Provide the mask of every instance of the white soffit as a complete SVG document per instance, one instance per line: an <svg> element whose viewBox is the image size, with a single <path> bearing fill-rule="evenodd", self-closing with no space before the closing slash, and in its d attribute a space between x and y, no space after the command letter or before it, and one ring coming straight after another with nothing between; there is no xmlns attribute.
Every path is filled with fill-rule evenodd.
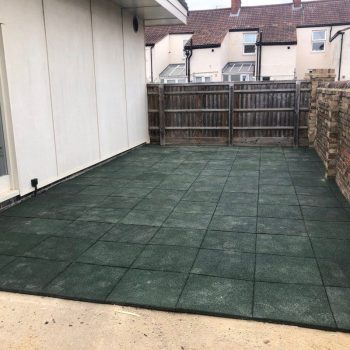
<svg viewBox="0 0 350 350"><path fill-rule="evenodd" d="M121 8L126 9L135 13L140 18L144 19L146 26L162 25L177 24L186 24L187 20L187 11L181 3L177 0L114 0Z"/></svg>

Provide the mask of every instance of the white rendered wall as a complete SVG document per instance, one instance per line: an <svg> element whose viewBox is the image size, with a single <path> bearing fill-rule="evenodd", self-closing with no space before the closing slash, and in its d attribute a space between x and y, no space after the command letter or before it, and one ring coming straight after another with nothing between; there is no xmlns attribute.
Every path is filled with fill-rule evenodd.
<svg viewBox="0 0 350 350"><path fill-rule="evenodd" d="M261 75L262 77L266 76L271 78L271 80L287 80L294 79L295 77L296 55L297 49L296 45L292 46L262 46L262 52Z"/></svg>
<svg viewBox="0 0 350 350"><path fill-rule="evenodd" d="M340 77L340 80L350 80L350 30L346 30L348 31L344 31L343 43L342 62ZM339 73L339 64L341 45L341 34L331 43L331 67L329 68L334 68L337 75L336 79L338 79ZM333 35L342 29L349 27L349 26L333 27L332 35Z"/></svg>
<svg viewBox="0 0 350 350"><path fill-rule="evenodd" d="M137 33L134 32L132 22L133 24L133 15L127 11L123 11L124 52L125 72L127 111L129 147L133 147L145 142L149 142L148 123L147 98L146 83L145 59L144 40L144 30L141 20L139 24L139 29Z"/></svg>
<svg viewBox="0 0 350 350"><path fill-rule="evenodd" d="M155 44L152 54L153 56L153 76L155 84L160 82L159 76L162 71L170 64L170 60L169 49L170 51L169 42L169 35L168 35Z"/></svg>
<svg viewBox="0 0 350 350"><path fill-rule="evenodd" d="M94 53L98 115L99 134L101 158L105 159L128 149L128 131L126 109L125 76L124 77L123 40L122 13L120 8L108 0L93 0L92 5L92 15L93 33Z"/></svg>
<svg viewBox="0 0 350 350"><path fill-rule="evenodd" d="M297 28L297 41L298 39L297 51L296 70L298 79L304 79L306 73L308 73L310 69L326 69L331 68L331 46L329 42L329 32L330 28L325 27L313 28ZM312 52L312 30L326 30L326 43L324 52Z"/></svg>
<svg viewBox="0 0 350 350"><path fill-rule="evenodd" d="M144 33L141 19L139 33L134 33L132 23L133 14L125 13L123 21L121 9L109 0L28 0L0 0L0 21L2 25L4 52L8 82L10 111L6 117L12 119L14 140L14 156L17 160L19 191L22 196L32 191L30 179L39 178L39 188L132 147L148 141L147 114L147 105L144 51Z"/></svg>
<svg viewBox="0 0 350 350"><path fill-rule="evenodd" d="M57 177L56 158L50 92L44 24L41 0L0 0L0 21L2 25L3 40L11 115L5 116L12 119L15 150L18 174L17 174L19 188L23 194L31 190L30 179L36 177L47 182L54 181Z"/></svg>
<svg viewBox="0 0 350 350"><path fill-rule="evenodd" d="M170 35L169 36L169 59L171 64L178 64L185 63L186 60L183 53L184 40L188 41L192 36L192 34L172 34Z"/></svg>

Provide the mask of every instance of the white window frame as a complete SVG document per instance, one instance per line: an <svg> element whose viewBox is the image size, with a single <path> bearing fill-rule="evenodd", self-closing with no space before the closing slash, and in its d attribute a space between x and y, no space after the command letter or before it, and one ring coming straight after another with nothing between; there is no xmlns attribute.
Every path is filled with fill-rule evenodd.
<svg viewBox="0 0 350 350"><path fill-rule="evenodd" d="M186 77L178 78L173 78L169 77L167 78L161 78L161 83L163 84L183 84L187 83ZM171 82L169 83L169 81L173 81Z"/></svg>
<svg viewBox="0 0 350 350"><path fill-rule="evenodd" d="M205 75L207 76L194 76L194 82L197 83L208 83L212 82L212 76L211 76ZM197 79L199 80L201 81L197 81ZM209 79L209 81L206 80Z"/></svg>
<svg viewBox="0 0 350 350"><path fill-rule="evenodd" d="M320 29L318 30L314 30L312 31L311 40L311 46L312 52L317 53L324 53L326 50L326 46L327 30ZM324 45L324 49L322 50L314 50L313 46L314 44L315 43L323 43ZM324 32L324 39L314 39L314 33L318 33L320 32Z"/></svg>
<svg viewBox="0 0 350 350"><path fill-rule="evenodd" d="M245 55L249 56L256 55L256 47L257 33L253 33L253 32L251 33L243 33L243 55ZM254 45L254 52L252 53L246 53L245 51L245 47L249 45L250 46ZM245 35L255 35L255 42L250 41L246 41L245 37L247 36Z"/></svg>

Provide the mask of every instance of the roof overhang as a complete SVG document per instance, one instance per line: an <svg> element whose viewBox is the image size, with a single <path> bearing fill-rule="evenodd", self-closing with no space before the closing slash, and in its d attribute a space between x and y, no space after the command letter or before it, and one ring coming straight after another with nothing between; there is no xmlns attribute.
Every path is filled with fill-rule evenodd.
<svg viewBox="0 0 350 350"><path fill-rule="evenodd" d="M125 9L135 13L136 15L144 20L146 26L168 25L177 24L187 24L187 11L185 7L181 4L179 0L112 0L116 3L123 9Z"/></svg>

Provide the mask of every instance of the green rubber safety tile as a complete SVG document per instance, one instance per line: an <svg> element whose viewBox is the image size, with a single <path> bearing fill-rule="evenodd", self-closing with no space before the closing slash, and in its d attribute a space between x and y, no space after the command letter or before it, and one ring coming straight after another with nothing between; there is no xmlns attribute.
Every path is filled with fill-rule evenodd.
<svg viewBox="0 0 350 350"><path fill-rule="evenodd" d="M188 311L196 311L206 313L221 315L252 317L253 282L248 281L237 280L207 276L195 275L191 274L187 282L177 305L177 309Z"/></svg>
<svg viewBox="0 0 350 350"><path fill-rule="evenodd" d="M218 169L206 168L200 172L200 175L203 176L213 176L226 177L228 176L230 172L230 168L228 169Z"/></svg>
<svg viewBox="0 0 350 350"><path fill-rule="evenodd" d="M327 180L323 177L318 176L308 177L303 176L295 177L297 176L292 176L292 178L294 186L309 187L318 187L327 186Z"/></svg>
<svg viewBox="0 0 350 350"><path fill-rule="evenodd" d="M350 266L349 262L345 261L338 261L335 259L318 259L319 269L320 269L323 280L325 286L346 287L350 287Z"/></svg>
<svg viewBox="0 0 350 350"><path fill-rule="evenodd" d="M55 295L68 297L76 299L105 300L105 299L115 286L127 269L114 267L93 265L87 264L75 263L70 266L62 273L57 277L45 288L45 292Z"/></svg>
<svg viewBox="0 0 350 350"><path fill-rule="evenodd" d="M16 258L12 256L10 256L0 255L0 269L2 268L8 264Z"/></svg>
<svg viewBox="0 0 350 350"><path fill-rule="evenodd" d="M226 170L230 171L231 168L233 164L233 160L229 159L225 159L227 160L211 160L207 163L206 168L206 169L219 170Z"/></svg>
<svg viewBox="0 0 350 350"><path fill-rule="evenodd" d="M315 196L318 195L328 195L326 196L332 195L331 189L326 186L320 187L309 187L299 186L295 186L295 192L299 195L311 195Z"/></svg>
<svg viewBox="0 0 350 350"><path fill-rule="evenodd" d="M179 212L173 212L167 219L162 226L167 227L176 227L185 228L202 229L206 229L208 226L212 217L212 215L204 214L185 213Z"/></svg>
<svg viewBox="0 0 350 350"><path fill-rule="evenodd" d="M15 222L14 222L11 230L15 232L25 233L29 233L41 235L54 235L55 233L60 231L70 224L73 221L65 220L44 219L38 218L25 219L23 218L16 218Z"/></svg>
<svg viewBox="0 0 350 350"><path fill-rule="evenodd" d="M195 180L197 176L185 175L169 175L163 182L162 181L158 187L159 188L164 189L185 190L189 189L189 188Z"/></svg>
<svg viewBox="0 0 350 350"><path fill-rule="evenodd" d="M152 245L148 245L138 257L134 263L132 267L147 270L174 271L172 272L188 272L191 268L196 256L198 249L190 247L170 246Z"/></svg>
<svg viewBox="0 0 350 350"><path fill-rule="evenodd" d="M181 293L184 284L186 280L186 275L181 273L157 271L150 271L131 269L125 275L117 285L107 299L110 302L120 304L138 305L159 308L167 308L171 309L175 308L178 299Z"/></svg>
<svg viewBox="0 0 350 350"><path fill-rule="evenodd" d="M246 176L259 178L259 171L255 170L247 170L236 168L232 168L232 169L229 175L231 177L242 176Z"/></svg>
<svg viewBox="0 0 350 350"><path fill-rule="evenodd" d="M51 193L60 194L70 194L74 195L82 192L82 191L88 186L84 185L69 183L64 183L66 182L59 184L51 188L50 191Z"/></svg>
<svg viewBox="0 0 350 350"><path fill-rule="evenodd" d="M127 243L146 244L154 236L158 229L158 227L140 225L120 224L116 224L100 239L106 241L113 241L123 243Z"/></svg>
<svg viewBox="0 0 350 350"><path fill-rule="evenodd" d="M256 252L263 254L274 254L286 256L305 257L314 257L313 251L308 237L292 236L282 235L278 235L258 234L257 239Z"/></svg>
<svg viewBox="0 0 350 350"><path fill-rule="evenodd" d="M247 217L225 216L220 216L214 215L210 224L209 227L210 230L226 231L239 232L256 233L256 217Z"/></svg>
<svg viewBox="0 0 350 350"><path fill-rule="evenodd" d="M316 260L312 258L303 258L280 256L275 255L257 254L256 259L256 269L255 278L257 281L274 282L286 283L303 284L322 285L322 281Z"/></svg>
<svg viewBox="0 0 350 350"><path fill-rule="evenodd" d="M236 193L228 192L223 192L220 198L219 204L234 204L249 205L253 207L257 207L258 198L258 194L252 193L246 193L234 192Z"/></svg>
<svg viewBox="0 0 350 350"><path fill-rule="evenodd" d="M261 217L278 218L283 219L281 218L298 219L302 219L301 211L299 206L274 205L268 204L259 204L258 209L258 216Z"/></svg>
<svg viewBox="0 0 350 350"><path fill-rule="evenodd" d="M167 228L163 227L159 229L159 230L150 242L150 244L169 245L181 246L196 247L200 247L204 236L206 232L205 230L192 229L174 228Z"/></svg>
<svg viewBox="0 0 350 350"><path fill-rule="evenodd" d="M350 330L350 289L348 288L327 287L326 289L329 300L334 317L338 327L345 330Z"/></svg>
<svg viewBox="0 0 350 350"><path fill-rule="evenodd" d="M305 221L306 227L310 236L310 237L327 238L346 239L350 239L350 224L347 222L337 222L315 221Z"/></svg>
<svg viewBox="0 0 350 350"><path fill-rule="evenodd" d="M336 326L328 302L326 293L324 287L320 286L275 283L255 282L254 307L253 317L284 322L291 322L306 325L335 328Z"/></svg>
<svg viewBox="0 0 350 350"><path fill-rule="evenodd" d="M80 221L103 222L106 223L116 223L126 216L129 211L129 209L120 209L108 208L104 208L94 207L96 208L91 208L85 211L85 213L77 219Z"/></svg>
<svg viewBox="0 0 350 350"><path fill-rule="evenodd" d="M160 185L161 182L164 181L156 178L152 179L153 178L146 178L144 179L140 178L136 178L129 181L128 185L132 187L141 187L154 188Z"/></svg>
<svg viewBox="0 0 350 350"><path fill-rule="evenodd" d="M168 212L158 211L150 211L132 210L131 212L120 221L120 223L127 224L142 225L157 226L161 226L169 214Z"/></svg>
<svg viewBox="0 0 350 350"><path fill-rule="evenodd" d="M255 254L243 253L226 250L225 251L215 250L200 249L198 255L191 271L192 274L196 274L236 279L249 280L253 280L254 276L255 260Z"/></svg>
<svg viewBox="0 0 350 350"><path fill-rule="evenodd" d="M298 195L299 202L301 206L323 207L328 207L326 208L333 207L341 207L341 203L339 202L335 196L320 195L316 196L304 195Z"/></svg>
<svg viewBox="0 0 350 350"><path fill-rule="evenodd" d="M192 185L190 188L190 191L214 192L221 192L223 188L227 178L227 177L204 176L200 176Z"/></svg>
<svg viewBox="0 0 350 350"><path fill-rule="evenodd" d="M227 250L231 250L241 252L250 252L255 253L256 234L240 233L221 231L208 231L203 241L202 248L213 249Z"/></svg>
<svg viewBox="0 0 350 350"><path fill-rule="evenodd" d="M56 206L46 208L37 213L37 217L40 218L50 219L69 220L75 220L81 216L88 209L85 207L74 206L67 204L64 205Z"/></svg>
<svg viewBox="0 0 350 350"><path fill-rule="evenodd" d="M299 205L298 199L296 195L295 194L287 195L274 194L264 193L260 193L259 198L259 204L264 204L283 205L287 205L291 206L295 205Z"/></svg>
<svg viewBox="0 0 350 350"><path fill-rule="evenodd" d="M78 176L69 180L68 181L69 185L70 184L86 185L91 185L95 183L95 179L94 179L91 177L87 177L83 175L79 175L81 176Z"/></svg>
<svg viewBox="0 0 350 350"><path fill-rule="evenodd" d="M38 245L25 253L25 256L35 258L36 258L65 261L71 261L77 258L81 254L92 244L93 240L88 240L68 238L58 237L49 237Z"/></svg>
<svg viewBox="0 0 350 350"><path fill-rule="evenodd" d="M276 194L287 195L291 195L295 194L295 190L293 186L287 186L269 185L260 185L259 188L259 192L261 193Z"/></svg>
<svg viewBox="0 0 350 350"><path fill-rule="evenodd" d="M94 195L78 194L76 195L72 195L68 197L65 198L63 197L59 204L63 205L68 204L72 206L87 207L94 207L96 206L105 199L106 199L106 196L102 195Z"/></svg>
<svg viewBox="0 0 350 350"><path fill-rule="evenodd" d="M334 259L338 261L345 261L350 262L350 240L327 239L311 238L312 243L315 254L317 258L327 258Z"/></svg>
<svg viewBox="0 0 350 350"><path fill-rule="evenodd" d="M262 233L282 235L290 235L303 236L307 236L307 233L304 222L303 220L287 219L272 218L258 217L258 225L257 229L258 233Z"/></svg>
<svg viewBox="0 0 350 350"><path fill-rule="evenodd" d="M46 236L40 235L30 234L11 232L0 232L0 254L9 255L14 255L18 256L22 255L27 251L31 249L36 246L46 238Z"/></svg>
<svg viewBox="0 0 350 350"><path fill-rule="evenodd" d="M230 216L241 216L246 217L253 216L253 217L257 216L257 205L244 204L239 204L222 201L220 201L215 211L215 215Z"/></svg>
<svg viewBox="0 0 350 350"><path fill-rule="evenodd" d="M196 202L211 202L216 203L220 200L221 191L202 191L190 190L183 196L182 200Z"/></svg>
<svg viewBox="0 0 350 350"><path fill-rule="evenodd" d="M341 208L332 208L316 207L312 207L302 206L301 209L305 220L331 221L350 221L350 213L348 213L345 209Z"/></svg>
<svg viewBox="0 0 350 350"><path fill-rule="evenodd" d="M250 193L258 193L259 189L259 185L257 183L255 184L246 184L239 182L230 182L228 181L225 185L223 190L225 193L228 192ZM230 179L235 179L232 177L230 177Z"/></svg>
<svg viewBox="0 0 350 350"><path fill-rule="evenodd" d="M175 190L174 190L155 189L147 195L146 198L158 200L169 200L180 201L183 196L185 193L185 191Z"/></svg>
<svg viewBox="0 0 350 350"><path fill-rule="evenodd" d="M91 185L89 186L88 186L83 190L80 192L81 194L90 195L103 195L107 196L112 194L115 190L115 188L111 186Z"/></svg>
<svg viewBox="0 0 350 350"><path fill-rule="evenodd" d="M16 259L2 269L0 275L0 288L6 290L15 291L42 292L43 288L56 276L68 266L68 262L60 262L40 259L26 258L21 257Z"/></svg>
<svg viewBox="0 0 350 350"><path fill-rule="evenodd" d="M122 186L118 188L115 188L113 193L111 194L112 196L123 197L131 197L142 198L149 194L153 189L154 188L142 187L136 187Z"/></svg>
<svg viewBox="0 0 350 350"><path fill-rule="evenodd" d="M1 212L1 216L20 217L26 217L30 218L30 217L34 218L39 216L42 211L46 211L53 206L53 203L48 202L45 197L41 196L34 199L32 198L25 201L17 204Z"/></svg>
<svg viewBox="0 0 350 350"><path fill-rule="evenodd" d="M259 180L259 184L262 185L268 185L287 186L294 186L290 177L279 177L261 176Z"/></svg>
<svg viewBox="0 0 350 350"><path fill-rule="evenodd" d="M63 229L55 233L55 236L84 239L93 240L97 240L110 229L111 229L113 225L109 223L83 221L77 220L67 226Z"/></svg>
<svg viewBox="0 0 350 350"><path fill-rule="evenodd" d="M85 263L110 266L129 267L140 253L144 247L143 245L135 244L131 244L112 242L102 241L98 241L80 256L77 261Z"/></svg>
<svg viewBox="0 0 350 350"><path fill-rule="evenodd" d="M144 198L136 205L134 209L136 210L155 211L161 211L169 213L172 211L178 202L176 200L168 199L160 199L154 198L150 199L148 198Z"/></svg>
<svg viewBox="0 0 350 350"><path fill-rule="evenodd" d="M175 213L186 213L201 214L205 214L212 215L214 212L216 207L216 203L212 202L198 202L184 201L180 201L174 210Z"/></svg>

